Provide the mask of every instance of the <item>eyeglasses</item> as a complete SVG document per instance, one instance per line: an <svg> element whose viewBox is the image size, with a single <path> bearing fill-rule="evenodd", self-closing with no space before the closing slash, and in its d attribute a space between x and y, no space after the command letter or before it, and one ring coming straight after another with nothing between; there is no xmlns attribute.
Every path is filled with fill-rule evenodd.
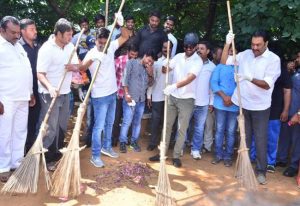
<svg viewBox="0 0 300 206"><path fill-rule="evenodd" d="M194 49L196 47L193 45L184 45L184 49Z"/></svg>

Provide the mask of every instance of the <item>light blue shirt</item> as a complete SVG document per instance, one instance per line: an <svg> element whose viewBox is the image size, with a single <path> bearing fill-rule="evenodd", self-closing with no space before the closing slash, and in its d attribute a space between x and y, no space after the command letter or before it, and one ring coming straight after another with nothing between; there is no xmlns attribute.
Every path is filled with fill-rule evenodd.
<svg viewBox="0 0 300 206"><path fill-rule="evenodd" d="M232 65L227 65L219 64L214 70L211 77L210 84L212 90L214 94L214 101L213 106L218 109L227 111L236 112L239 110L238 106L234 105L228 107L224 105L222 97L217 94L218 91L223 91L224 94L228 96L232 96L234 91L236 87L236 84L234 78L234 66Z"/></svg>

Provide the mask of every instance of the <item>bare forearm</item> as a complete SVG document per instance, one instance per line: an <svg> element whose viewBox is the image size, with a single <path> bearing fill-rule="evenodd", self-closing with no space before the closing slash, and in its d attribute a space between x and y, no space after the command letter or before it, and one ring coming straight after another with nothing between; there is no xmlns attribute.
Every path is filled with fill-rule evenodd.
<svg viewBox="0 0 300 206"><path fill-rule="evenodd" d="M291 99L291 89L284 89L284 106L283 110L284 112L288 112L289 110Z"/></svg>
<svg viewBox="0 0 300 206"><path fill-rule="evenodd" d="M84 71L85 71L90 67L93 62L92 60L87 60L89 61L85 61L80 65L79 70Z"/></svg>
<svg viewBox="0 0 300 206"><path fill-rule="evenodd" d="M230 44L225 44L222 52L221 60L221 64L226 64L226 60L227 62L229 52Z"/></svg>
<svg viewBox="0 0 300 206"><path fill-rule="evenodd" d="M181 88L181 87L185 86L193 81L196 77L194 74L189 73L187 76L188 77L186 77L180 81L176 83L177 88Z"/></svg>
<svg viewBox="0 0 300 206"><path fill-rule="evenodd" d="M270 87L266 81L262 80L260 80L253 78L251 82L257 86L261 88L266 90L270 89Z"/></svg>
<svg viewBox="0 0 300 206"><path fill-rule="evenodd" d="M43 86L49 90L50 87L52 86L48 80L46 76L46 73L42 73L38 72L37 75L38 80L40 81Z"/></svg>

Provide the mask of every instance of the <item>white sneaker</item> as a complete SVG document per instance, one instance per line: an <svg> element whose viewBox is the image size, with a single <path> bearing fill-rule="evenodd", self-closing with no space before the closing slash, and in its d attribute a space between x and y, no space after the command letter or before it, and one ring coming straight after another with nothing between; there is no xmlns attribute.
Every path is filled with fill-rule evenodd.
<svg viewBox="0 0 300 206"><path fill-rule="evenodd" d="M193 158L193 159L198 160L202 159L201 158L201 156L199 152L200 151L193 151L192 149L191 154Z"/></svg>

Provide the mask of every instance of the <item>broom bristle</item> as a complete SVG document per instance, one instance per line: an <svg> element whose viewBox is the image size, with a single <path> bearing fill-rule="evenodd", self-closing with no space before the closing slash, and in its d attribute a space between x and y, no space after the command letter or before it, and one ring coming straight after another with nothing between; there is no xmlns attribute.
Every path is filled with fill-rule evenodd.
<svg viewBox="0 0 300 206"><path fill-rule="evenodd" d="M240 146L238 151L238 155L236 165L235 177L237 178L241 186L247 188L245 189L250 190L254 191L257 190L257 181L252 166L249 156L249 149L248 149L246 144L245 127L245 123L244 116L239 114L238 118L238 122L240 130Z"/></svg>
<svg viewBox="0 0 300 206"><path fill-rule="evenodd" d="M172 192L169 179L168 172L167 174L165 159L166 161L165 149L166 147L164 142L161 142L160 145L160 169L159 173L158 182L156 190L156 198L155 205L158 206L175 206L176 204L174 199L172 196Z"/></svg>

